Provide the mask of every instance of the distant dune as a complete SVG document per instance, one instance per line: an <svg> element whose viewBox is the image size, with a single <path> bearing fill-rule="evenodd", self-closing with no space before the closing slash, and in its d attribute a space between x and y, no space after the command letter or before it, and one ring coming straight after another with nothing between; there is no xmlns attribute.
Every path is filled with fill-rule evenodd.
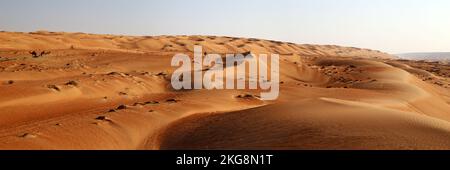
<svg viewBox="0 0 450 170"><path fill-rule="evenodd" d="M211 36L127 36L39 31L31 33L0 32L0 149L450 149L450 66L434 62L399 60L389 54L374 50L328 45L317 45L299 44L260 39ZM174 91L170 85L170 78L175 68L170 66L171 57L178 53L192 54L193 45L201 45L206 53L275 53L280 54L280 98L275 101L263 101L258 98L259 90L190 90Z"/></svg>
<svg viewBox="0 0 450 170"><path fill-rule="evenodd" d="M437 52L429 53L423 52L425 53L413 53L397 54L397 56L398 56L405 59L420 60L438 61L450 61L450 52Z"/></svg>
<svg viewBox="0 0 450 170"><path fill-rule="evenodd" d="M286 55L290 55L299 54L308 56L315 55L324 55L350 57L356 57L361 56L375 58L391 58L392 56L388 54L368 49L363 49L351 47L342 47L331 45L316 45L302 44L302 45L271 40L263 40L251 38L220 37L212 36L157 36L153 37L149 36L127 36L99 35L79 33L49 32L47 31L40 31L28 33L20 33L0 32L0 37L8 37L0 39L0 49L19 50L51 49L56 50L78 49L79 50L104 50L139 53L148 52L177 52L192 51L194 45L202 45L205 52L227 53L242 52L242 53L250 51L257 53L274 53Z"/></svg>

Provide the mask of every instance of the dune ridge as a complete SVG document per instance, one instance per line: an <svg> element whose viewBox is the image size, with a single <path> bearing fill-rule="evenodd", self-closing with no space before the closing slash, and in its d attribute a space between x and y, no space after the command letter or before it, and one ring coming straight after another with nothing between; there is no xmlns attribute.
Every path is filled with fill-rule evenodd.
<svg viewBox="0 0 450 170"><path fill-rule="evenodd" d="M209 36L129 36L39 31L30 33L0 32L0 149L450 149L450 67L440 63L420 61L398 60L389 54L374 50L328 45L296 44L262 39ZM179 52L192 55L193 45L201 45L206 53L253 53L257 54L274 53L280 54L280 98L275 101L263 101L258 99L259 90L190 90L174 91L170 85L170 77L175 68L170 66L171 57ZM33 51L41 56L32 55Z"/></svg>

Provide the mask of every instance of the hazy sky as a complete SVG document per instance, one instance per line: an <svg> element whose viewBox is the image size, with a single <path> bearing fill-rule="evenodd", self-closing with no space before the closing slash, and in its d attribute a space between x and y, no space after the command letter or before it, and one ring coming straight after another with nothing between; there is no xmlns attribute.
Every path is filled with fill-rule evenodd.
<svg viewBox="0 0 450 170"><path fill-rule="evenodd" d="M333 44L376 49L392 53L415 52L424 51L429 52L450 51L450 0L444 0L189 0L40 0L0 0L0 30L29 32L39 30L139 35L160 35L164 34L183 35L222 35L273 39L298 43Z"/></svg>

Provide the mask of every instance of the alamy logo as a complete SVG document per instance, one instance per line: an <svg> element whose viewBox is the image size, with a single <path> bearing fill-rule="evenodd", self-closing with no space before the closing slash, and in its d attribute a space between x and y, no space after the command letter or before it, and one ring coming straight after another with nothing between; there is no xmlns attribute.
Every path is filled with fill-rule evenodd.
<svg viewBox="0 0 450 170"><path fill-rule="evenodd" d="M278 98L279 94L279 54L271 54L270 58L267 54L260 54L256 56L250 53L245 54L226 54L224 59L220 54L207 54L203 55L201 46L194 46L194 53L193 62L187 54L177 54L172 58L171 65L174 67L179 67L172 75L171 82L172 86L175 90L188 89L207 89L211 90L216 89L244 89L261 90L260 100L274 100Z"/></svg>

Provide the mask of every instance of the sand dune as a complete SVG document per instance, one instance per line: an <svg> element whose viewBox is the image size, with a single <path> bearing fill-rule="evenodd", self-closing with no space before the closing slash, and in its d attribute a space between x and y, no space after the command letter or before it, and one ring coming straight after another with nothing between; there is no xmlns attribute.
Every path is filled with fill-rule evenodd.
<svg viewBox="0 0 450 170"><path fill-rule="evenodd" d="M374 50L326 45L295 44L262 39L206 36L123 36L39 31L31 33L0 32L0 149L450 149L450 67L436 62L397 60L391 55ZM170 66L172 56L180 52L192 54L194 45L201 45L206 53L280 53L280 98L275 101L263 101L258 99L258 90L190 90L174 91L170 85L170 78L175 68Z"/></svg>

